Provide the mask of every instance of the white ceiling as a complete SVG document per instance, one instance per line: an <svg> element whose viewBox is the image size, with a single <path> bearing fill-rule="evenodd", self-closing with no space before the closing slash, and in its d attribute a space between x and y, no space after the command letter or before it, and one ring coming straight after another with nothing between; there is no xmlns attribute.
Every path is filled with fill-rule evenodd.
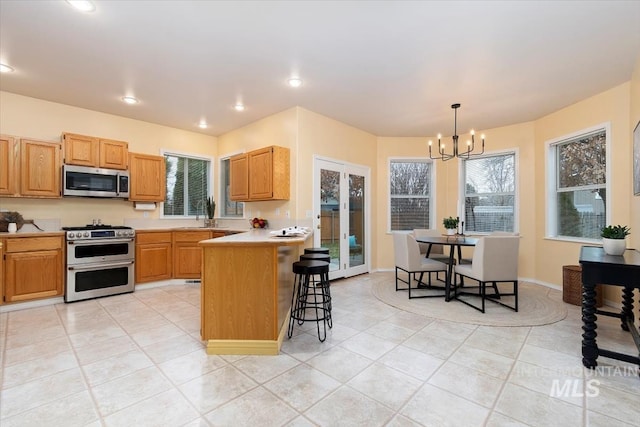
<svg viewBox="0 0 640 427"><path fill-rule="evenodd" d="M458 113L458 133L466 133L471 127L480 130L533 120L629 80L640 51L640 1L513 1L509 2L369 1L94 1L97 11L81 14L63 1L0 1L0 61L14 67L16 72L0 75L1 90L216 136L296 105L327 116L379 136L429 136L454 133L452 103L463 104ZM304 80L302 88L292 89L285 82L294 73ZM120 99L130 93L142 101L136 106L124 105ZM241 114L232 108L238 100L248 107ZM204 118L211 126L203 131L195 125Z"/></svg>

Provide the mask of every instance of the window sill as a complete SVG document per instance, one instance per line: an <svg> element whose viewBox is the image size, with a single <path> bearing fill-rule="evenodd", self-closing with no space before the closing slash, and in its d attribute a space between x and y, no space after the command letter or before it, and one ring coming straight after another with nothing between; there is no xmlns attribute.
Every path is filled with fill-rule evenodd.
<svg viewBox="0 0 640 427"><path fill-rule="evenodd" d="M602 243L601 239L574 238L568 237L549 236L545 236L545 240L565 242L570 243L574 243L590 245L601 245Z"/></svg>

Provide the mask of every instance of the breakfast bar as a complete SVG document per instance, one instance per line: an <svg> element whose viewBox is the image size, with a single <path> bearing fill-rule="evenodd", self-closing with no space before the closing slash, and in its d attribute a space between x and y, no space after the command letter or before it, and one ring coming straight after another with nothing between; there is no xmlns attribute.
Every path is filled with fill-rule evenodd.
<svg viewBox="0 0 640 427"><path fill-rule="evenodd" d="M201 335L206 344L207 354L254 354L273 355L278 354L287 329L294 280L292 265L307 246L311 245L311 235L287 237L275 236L262 228L243 233L202 241L198 244L203 248L201 287Z"/></svg>

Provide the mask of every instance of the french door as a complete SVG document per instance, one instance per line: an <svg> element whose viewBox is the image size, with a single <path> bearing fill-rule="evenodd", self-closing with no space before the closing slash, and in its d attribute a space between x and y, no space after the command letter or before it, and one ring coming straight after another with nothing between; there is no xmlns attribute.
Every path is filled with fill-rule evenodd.
<svg viewBox="0 0 640 427"><path fill-rule="evenodd" d="M329 275L330 279L368 273L370 260L369 223L370 198L369 183L370 169L366 167L324 158L314 157L314 199L313 204L314 246L330 248L331 263Z"/></svg>

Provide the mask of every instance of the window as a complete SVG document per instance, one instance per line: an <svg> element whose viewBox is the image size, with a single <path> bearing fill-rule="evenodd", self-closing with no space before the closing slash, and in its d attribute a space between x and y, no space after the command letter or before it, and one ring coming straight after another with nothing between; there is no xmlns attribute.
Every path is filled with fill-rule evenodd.
<svg viewBox="0 0 640 427"><path fill-rule="evenodd" d="M205 200L210 194L210 174L211 160L199 157L193 157L171 153L164 153L166 168L166 200L163 205L163 217L176 217L205 216Z"/></svg>
<svg viewBox="0 0 640 427"><path fill-rule="evenodd" d="M464 188L464 214L463 219L465 232L488 233L494 231L515 231L516 205L516 156L514 151L495 155L487 155L476 158L464 160L462 169Z"/></svg>
<svg viewBox="0 0 640 427"><path fill-rule="evenodd" d="M230 189L230 158L228 157L220 160L220 169L221 173L220 182L221 206L220 213L222 217L238 217L242 218L244 214L243 211L244 204L241 202L232 201L229 197Z"/></svg>
<svg viewBox="0 0 640 427"><path fill-rule="evenodd" d="M607 214L606 203L608 191L607 184L607 127L599 127L549 143L548 172L548 201L549 209L548 234L553 237L592 239L599 239L601 229L607 222Z"/></svg>
<svg viewBox="0 0 640 427"><path fill-rule="evenodd" d="M430 228L432 207L431 200L432 162L425 160L390 160L389 168L390 188L390 230L409 230L421 228Z"/></svg>

